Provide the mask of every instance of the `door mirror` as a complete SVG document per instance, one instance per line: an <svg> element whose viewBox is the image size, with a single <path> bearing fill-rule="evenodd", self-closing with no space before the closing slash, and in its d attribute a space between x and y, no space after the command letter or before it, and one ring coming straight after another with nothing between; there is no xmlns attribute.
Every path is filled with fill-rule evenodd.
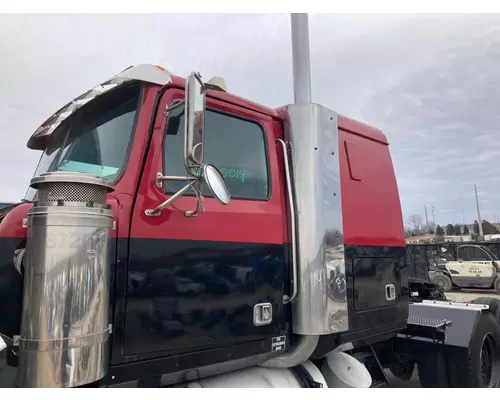
<svg viewBox="0 0 500 400"><path fill-rule="evenodd" d="M157 216L167 207L190 190L195 192L197 199L197 206L195 210L185 212L185 216L196 216L199 212L204 210L203 205L204 200L202 194L202 184L206 183L212 193L222 205L227 205L230 201L230 194L224 179L222 175L215 166L208 164L203 164L203 148L205 121L204 122L205 110L205 86L202 81L200 74L193 72L186 81L185 101L184 99L185 111L184 144L184 163L187 174L186 178L164 176L160 173L157 174L156 181L156 186L161 188L161 182L169 180L187 181L186 185L164 202L153 209L146 209L144 213L148 216ZM170 110L180 105L175 105L167 109Z"/></svg>
<svg viewBox="0 0 500 400"><path fill-rule="evenodd" d="M185 139L184 154L185 163L187 169L196 166L201 166L203 163L203 150L205 102L205 86L202 81L199 73L193 72L186 81L185 100L185 120L184 135Z"/></svg>
<svg viewBox="0 0 500 400"><path fill-rule="evenodd" d="M229 204L230 200L230 194L224 179L222 175L217 168L210 164L203 165L203 177L204 181L207 185L215 197L224 205Z"/></svg>

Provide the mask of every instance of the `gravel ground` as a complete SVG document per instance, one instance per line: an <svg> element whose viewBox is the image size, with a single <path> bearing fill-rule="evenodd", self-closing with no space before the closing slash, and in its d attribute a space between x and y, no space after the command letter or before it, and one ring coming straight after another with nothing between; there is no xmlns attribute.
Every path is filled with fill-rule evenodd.
<svg viewBox="0 0 500 400"><path fill-rule="evenodd" d="M470 290L459 290L461 291L447 292L446 294L447 298L454 301L469 301L479 297L491 297L495 298L500 299L500 295L493 290L474 291Z"/></svg>

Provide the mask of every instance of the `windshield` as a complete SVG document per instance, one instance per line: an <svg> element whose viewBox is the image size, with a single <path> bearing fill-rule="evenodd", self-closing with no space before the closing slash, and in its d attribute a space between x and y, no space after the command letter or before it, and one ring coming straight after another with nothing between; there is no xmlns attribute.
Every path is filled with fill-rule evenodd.
<svg viewBox="0 0 500 400"><path fill-rule="evenodd" d="M62 171L81 172L101 176L114 183L120 175L127 158L129 146L133 132L135 119L140 97L141 88L138 84L116 90L98 99L95 104L89 104L85 110L68 118L54 133L49 140L40 160L34 176L38 176L43 173L57 170ZM25 200L32 201L37 191L29 187Z"/></svg>

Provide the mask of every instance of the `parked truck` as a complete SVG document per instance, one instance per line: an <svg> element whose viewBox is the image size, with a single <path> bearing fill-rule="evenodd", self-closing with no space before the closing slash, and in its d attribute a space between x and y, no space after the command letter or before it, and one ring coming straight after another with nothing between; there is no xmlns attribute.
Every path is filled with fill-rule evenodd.
<svg viewBox="0 0 500 400"><path fill-rule="evenodd" d="M381 131L309 102L307 32L294 36L295 103L274 110L229 93L219 78L204 82L197 72L183 79L156 65L133 66L69 102L40 126L28 141L28 148L43 152L24 200L4 211L0 217L0 327L7 364L16 371L4 386L53 387L181 386L186 387L378 387L387 385L386 369L401 379L410 379L417 368L422 387L499 387L500 330L496 316L497 303L466 304L449 302L436 285L415 276L407 259L402 215L397 185L386 136ZM292 17L292 27L305 22L300 15Z"/></svg>

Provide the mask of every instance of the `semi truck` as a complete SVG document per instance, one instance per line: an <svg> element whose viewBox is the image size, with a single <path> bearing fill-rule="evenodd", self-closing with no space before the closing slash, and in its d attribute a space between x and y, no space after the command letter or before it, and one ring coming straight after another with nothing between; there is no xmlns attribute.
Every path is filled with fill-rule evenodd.
<svg viewBox="0 0 500 400"><path fill-rule="evenodd" d="M43 123L28 140L28 148L43 152L23 201L2 211L0 218L0 330L7 367L0 369L3 386L28 387L273 387L319 388L388 386L387 371L402 379L411 379L417 370L422 387L496 387L500 386L498 302L451 303L436 285L414 274L406 250L401 205L387 138L381 131L310 102L307 15L292 15L295 103L273 109L229 93L221 78L205 81L195 71L185 80L159 66L143 64L128 68L69 102Z"/></svg>

